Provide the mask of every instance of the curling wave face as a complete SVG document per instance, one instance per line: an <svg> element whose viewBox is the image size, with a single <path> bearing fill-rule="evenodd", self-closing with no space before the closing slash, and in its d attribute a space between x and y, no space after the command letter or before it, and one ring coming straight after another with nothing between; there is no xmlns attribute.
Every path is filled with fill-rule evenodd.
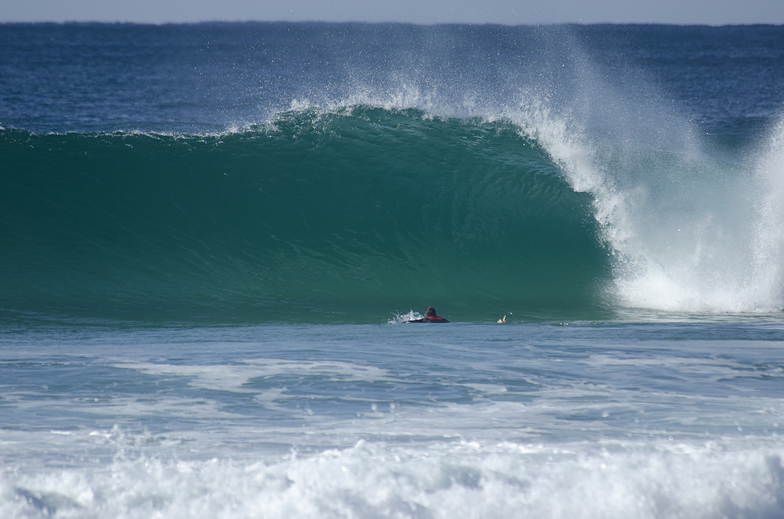
<svg viewBox="0 0 784 519"><path fill-rule="evenodd" d="M18 130L0 133L4 155L13 172L3 193L3 242L18 245L4 250L4 306L56 307L91 313L104 306L130 312L198 312L202 306L235 313L248 304L261 317L291 307L349 313L366 309L361 319L421 300L446 300L469 311L495 299L513 304L592 305L600 282L610 279L607 253L599 243L589 195L574 193L542 147L509 123L430 118L416 110L399 111L358 106L336 111L304 110L282 114L274 124L228 135L178 137L143 134L90 134L36 135Z"/></svg>
<svg viewBox="0 0 784 519"><path fill-rule="evenodd" d="M522 27L427 27L349 24L219 24L161 28L138 26L9 26L2 29L5 104L0 142L3 159L0 217L1 307L7 310L108 317L258 321L289 319L383 322L394 312L447 303L453 318L485 320L511 310L532 318L601 317L631 308L692 313L779 311L782 301L782 127L776 125L784 98L780 28ZM731 79L753 77L754 89Z"/></svg>

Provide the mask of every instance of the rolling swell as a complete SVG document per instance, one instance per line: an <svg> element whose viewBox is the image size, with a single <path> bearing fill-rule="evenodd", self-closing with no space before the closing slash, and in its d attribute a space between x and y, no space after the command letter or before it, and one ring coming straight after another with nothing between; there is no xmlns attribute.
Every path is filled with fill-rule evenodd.
<svg viewBox="0 0 784 519"><path fill-rule="evenodd" d="M589 194L575 193L561 177L559 169L536 142L522 136L512 123L430 118L418 110L390 110L358 106L332 111L309 109L282 113L274 123L231 134L207 136L177 136L119 133L40 135L18 130L0 130L0 153L4 158L0 196L0 233L3 288L0 305L8 311L151 320L267 321L276 320L379 322L394 312L433 305L457 320L482 320L510 311L541 317L586 312L601 306L602 287L611 277L607 253L599 242Z"/></svg>

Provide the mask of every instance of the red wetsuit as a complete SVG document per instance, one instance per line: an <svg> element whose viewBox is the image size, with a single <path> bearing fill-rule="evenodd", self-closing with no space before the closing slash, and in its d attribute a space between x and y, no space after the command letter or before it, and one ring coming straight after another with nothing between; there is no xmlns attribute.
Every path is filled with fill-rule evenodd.
<svg viewBox="0 0 784 519"><path fill-rule="evenodd" d="M428 316L430 317L426 317L419 319L407 321L407 322L412 323L423 323L427 322L438 323L448 323L449 321L441 317L437 316Z"/></svg>

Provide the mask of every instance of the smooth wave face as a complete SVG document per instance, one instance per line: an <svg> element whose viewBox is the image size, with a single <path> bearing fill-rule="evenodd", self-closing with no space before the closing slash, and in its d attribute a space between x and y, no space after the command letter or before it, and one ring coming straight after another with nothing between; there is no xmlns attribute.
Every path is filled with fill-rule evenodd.
<svg viewBox="0 0 784 519"><path fill-rule="evenodd" d="M17 245L3 250L3 307L27 311L46 309L84 315L198 318L272 319L299 313L315 320L314 312L328 312L330 320L383 320L391 311L438 304L465 318L514 310L536 312L538 308L580 311L603 305L601 287L610 280L610 264L593 219L590 196L573 192L543 148L510 123L431 118L416 110L397 111L357 106L336 111L304 110L283 114L275 123L234 134L184 137L141 134L87 134L37 135L21 131L2 131L2 151L8 170L2 195L2 242Z"/></svg>

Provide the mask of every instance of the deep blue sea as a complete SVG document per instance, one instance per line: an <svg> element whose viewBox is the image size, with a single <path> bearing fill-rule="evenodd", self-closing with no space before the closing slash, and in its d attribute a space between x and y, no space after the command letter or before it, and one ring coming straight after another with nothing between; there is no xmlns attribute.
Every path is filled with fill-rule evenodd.
<svg viewBox="0 0 784 519"><path fill-rule="evenodd" d="M780 519L784 512L784 26L507 26L291 23L219 23L190 25L0 24L0 517L11 519L287 518ZM450 324L410 324L432 305Z"/></svg>

